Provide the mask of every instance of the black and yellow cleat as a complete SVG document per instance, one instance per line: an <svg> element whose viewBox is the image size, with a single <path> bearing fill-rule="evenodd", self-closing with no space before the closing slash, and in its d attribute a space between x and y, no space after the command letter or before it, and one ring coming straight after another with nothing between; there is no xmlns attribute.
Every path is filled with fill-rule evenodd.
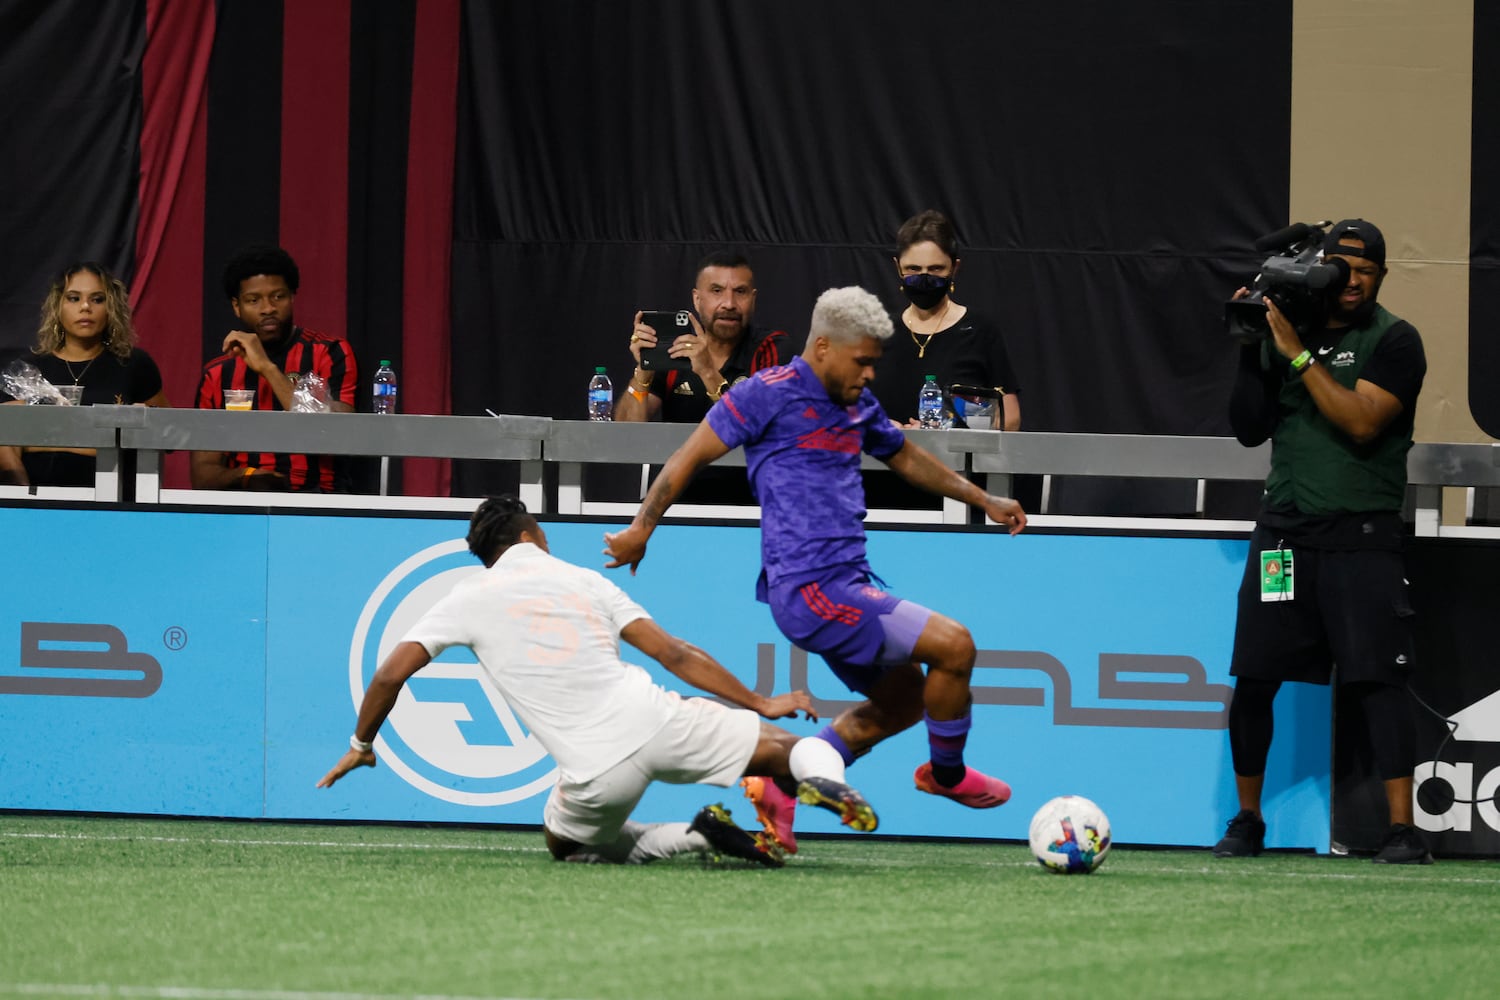
<svg viewBox="0 0 1500 1000"><path fill-rule="evenodd" d="M838 815L842 823L859 832L874 832L878 825L878 818L874 810L859 792L844 783L825 778L810 777L800 782L797 791L800 803L825 809Z"/></svg>
<svg viewBox="0 0 1500 1000"><path fill-rule="evenodd" d="M700 810L689 825L689 830L700 834L707 840L716 857L731 857L774 868L783 867L785 862L779 847L773 839L760 830L752 834L737 826L732 819L730 811L721 804L712 804Z"/></svg>

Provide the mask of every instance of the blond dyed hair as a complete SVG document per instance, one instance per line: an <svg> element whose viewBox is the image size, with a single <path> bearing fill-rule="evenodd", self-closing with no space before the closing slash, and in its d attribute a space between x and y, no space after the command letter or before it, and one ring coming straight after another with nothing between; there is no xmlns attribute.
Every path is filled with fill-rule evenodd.
<svg viewBox="0 0 1500 1000"><path fill-rule="evenodd" d="M825 290L816 301L811 320L810 338L824 336L835 342L850 343L865 337L872 337L881 341L889 340L895 330L890 315L877 297L861 287L852 286Z"/></svg>

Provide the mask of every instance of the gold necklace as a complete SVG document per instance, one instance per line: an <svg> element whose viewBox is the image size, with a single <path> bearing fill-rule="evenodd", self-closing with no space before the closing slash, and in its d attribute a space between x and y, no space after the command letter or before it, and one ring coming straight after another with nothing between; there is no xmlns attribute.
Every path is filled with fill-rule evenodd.
<svg viewBox="0 0 1500 1000"><path fill-rule="evenodd" d="M918 348L918 359L925 359L925 352L932 339L937 333L942 332L942 322L946 315L951 300L945 296L943 306L936 318L938 328L925 335L925 339L919 340L917 332L908 325L908 331L914 343Z"/></svg>
<svg viewBox="0 0 1500 1000"><path fill-rule="evenodd" d="M71 378L73 379L74 385L78 385L81 379L87 372L94 362L102 355L103 351L101 349L100 353L90 358L81 371L75 374L71 366L71 362L66 359L60 358L64 363Z"/></svg>

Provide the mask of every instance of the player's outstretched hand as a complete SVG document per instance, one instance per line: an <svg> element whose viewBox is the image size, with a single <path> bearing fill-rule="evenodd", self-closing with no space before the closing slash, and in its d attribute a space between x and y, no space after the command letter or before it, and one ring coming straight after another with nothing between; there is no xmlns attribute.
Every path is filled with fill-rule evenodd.
<svg viewBox="0 0 1500 1000"><path fill-rule="evenodd" d="M1026 515L1020 504L1011 498L991 496L985 504L985 511L989 518L999 524L1008 528L1009 534L1014 535L1020 532L1025 528L1027 521Z"/></svg>
<svg viewBox="0 0 1500 1000"><path fill-rule="evenodd" d="M612 569L628 564L632 575L636 573L637 565L643 560L646 550L646 532L633 525L616 533L605 533L603 537L606 544L603 553L613 560L606 563L606 568Z"/></svg>
<svg viewBox="0 0 1500 1000"><path fill-rule="evenodd" d="M376 767L376 755L371 751L360 751L350 748L333 768L317 783L316 787L321 788L330 787L346 774L358 767Z"/></svg>
<svg viewBox="0 0 1500 1000"><path fill-rule="evenodd" d="M817 722L818 716L810 697L804 689L766 698L765 703L760 710L759 714L768 719L795 717L799 711L804 713L807 719Z"/></svg>

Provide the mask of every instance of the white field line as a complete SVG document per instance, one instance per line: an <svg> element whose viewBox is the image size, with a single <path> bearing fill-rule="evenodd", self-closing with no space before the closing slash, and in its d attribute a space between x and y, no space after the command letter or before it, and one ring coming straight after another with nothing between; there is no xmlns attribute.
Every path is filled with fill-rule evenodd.
<svg viewBox="0 0 1500 1000"><path fill-rule="evenodd" d="M1111 879L1142 875L1152 876L1189 875L1322 880L1367 880L1385 875L1395 875L1403 866L1375 866L1367 861L1363 862L1371 869L1362 874L1354 872L1304 872L1270 871L1252 861L1234 861L1194 867L1153 866L1145 867L1135 864L1122 871L1118 865L1106 869ZM1500 870L1494 879L1464 876L1433 876L1430 869L1426 869L1430 876L1412 880L1413 884L1471 884L1500 886ZM911 869L911 864L894 859L849 857L845 856L826 863L832 866L859 865L876 868ZM1035 861L969 861L964 862L964 868L1019 869L1040 869ZM1358 865L1362 862L1328 858L1326 863ZM789 861L789 868L796 867L796 859ZM815 865L819 859L806 858Z"/></svg>
<svg viewBox="0 0 1500 1000"><path fill-rule="evenodd" d="M412 842L369 843L316 840L99 835L75 833L0 831L3 838L99 842L130 842L209 844L227 846L394 850L460 851L530 854L547 854L547 848L497 845ZM1116 866L1110 870L1110 877L1178 875L1195 874L1210 877L1270 878L1318 880L1358 880L1397 874L1399 867L1367 872L1271 871L1253 861L1238 860L1193 867L1154 866L1144 867L1133 864L1123 872ZM911 864L897 859L845 856L826 863L834 865L856 865L874 868L909 869ZM1420 879L1420 884L1468 884L1500 886L1500 870L1494 879L1465 876L1431 876ZM971 861L964 866L971 868L1017 869L1038 867L1031 861ZM1356 860L1325 859L1329 865L1370 864ZM819 864L817 858L809 857L808 862ZM341 999L340 995L328 994L323 996ZM799 863L793 858L791 868Z"/></svg>
<svg viewBox="0 0 1500 1000"><path fill-rule="evenodd" d="M1368 861L1362 862L1372 869L1363 874L1352 872L1305 872L1269 871L1253 862L1235 861L1226 863L1200 866L1196 868L1164 866L1144 867L1134 865L1123 871L1116 866L1110 869L1110 877L1118 878L1139 875L1159 876L1166 875L1189 875L1300 879L1315 880L1368 880L1386 874L1393 875L1405 866L1375 866ZM1479 878L1463 876L1435 876L1412 880L1413 884L1471 884L1500 886L1500 873L1494 878ZM967 867L1004 868L1040 868L1034 861L1006 862L981 862L971 862ZM1330 864L1361 864L1359 860L1325 859ZM904 867L898 864L875 863L888 867Z"/></svg>
<svg viewBox="0 0 1500 1000"><path fill-rule="evenodd" d="M1382 874L1394 876L1406 866L1376 866L1368 860L1349 861L1328 859L1329 864L1363 864L1370 867L1364 874L1352 872L1285 872L1257 870L1253 863L1243 866L1238 862L1194 868L1178 868L1166 867L1146 868L1132 867L1121 875L1147 874L1152 876L1197 874L1216 877L1222 876L1322 880L1344 880L1367 881L1380 878ZM1468 884L1500 886L1500 878L1479 878L1464 876L1432 876L1409 880L1414 884Z"/></svg>
<svg viewBox="0 0 1500 1000"><path fill-rule="evenodd" d="M136 986L101 984L30 983L10 984L0 983L0 996L43 996L125 998L159 998L163 1000L525 1000L525 998L475 997L438 994L372 994L368 993L224 988L205 988L186 986Z"/></svg>
<svg viewBox="0 0 1500 1000"><path fill-rule="evenodd" d="M275 840L255 838L220 838L106 835L8 831L0 831L0 837L20 839L71 840L95 842L131 842L210 844L225 846L250 846L402 850L467 851L513 853L548 853L545 847L525 847L498 845L395 842L383 843L351 842L316 840Z"/></svg>

